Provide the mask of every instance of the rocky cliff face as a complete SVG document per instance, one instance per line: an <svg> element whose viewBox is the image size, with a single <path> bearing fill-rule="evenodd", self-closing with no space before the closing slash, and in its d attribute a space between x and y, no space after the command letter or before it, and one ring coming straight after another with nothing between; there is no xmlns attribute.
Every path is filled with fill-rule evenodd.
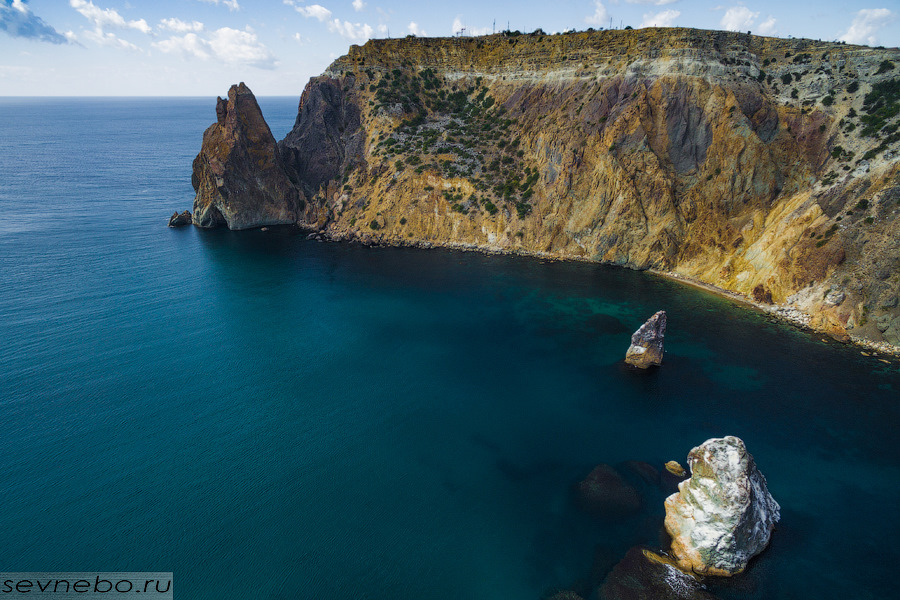
<svg viewBox="0 0 900 600"><path fill-rule="evenodd" d="M445 245L589 260L677 273L764 301L790 305L811 315L813 327L834 333L900 344L900 131L900 51L686 29L635 30L441 39L372 40L337 60L304 90L294 130L277 147L287 181L310 200L297 220L321 229L336 239L359 239L391 244ZM221 188L208 178L197 194L201 206Z"/></svg>
<svg viewBox="0 0 900 600"><path fill-rule="evenodd" d="M227 100L219 98L216 106L217 122L209 127L204 134L201 150L193 163L192 183L196 193L193 214L193 224L203 227L214 227L225 225L234 230L277 224L292 224L298 221L298 209L305 208L305 199L289 181L273 136L263 117L255 98L245 83L230 87Z"/></svg>
<svg viewBox="0 0 900 600"><path fill-rule="evenodd" d="M672 552L683 570L704 575L716 575L729 576L744 570L749 560L768 546L773 527L780 519L780 507L768 491L766 481L740 438L729 436L724 438L711 439L690 451L688 458L692 477L679 485L679 492L667 498L665 502L666 511L665 526L672 539Z"/></svg>

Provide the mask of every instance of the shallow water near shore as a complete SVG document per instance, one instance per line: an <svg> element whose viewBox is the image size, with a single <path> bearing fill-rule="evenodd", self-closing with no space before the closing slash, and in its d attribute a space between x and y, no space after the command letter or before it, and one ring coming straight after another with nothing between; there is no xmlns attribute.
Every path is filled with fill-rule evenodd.
<svg viewBox="0 0 900 600"><path fill-rule="evenodd" d="M658 546L666 490L640 483L645 507L634 517L605 523L577 511L570 488L598 463L649 462L658 469L708 438L735 434L744 440L783 510L769 549L739 578L710 586L723 599L894 597L898 536L900 369L770 320L764 314L721 297L648 274L595 265L453 251L380 248L310 241L292 228L239 232L165 228L167 217L192 203L189 169L205 128L216 119L213 99L0 99L0 281L0 567L6 571L173 571L179 598L537 599L558 588L588 589L634 545ZM669 313L665 364L655 372L637 373L621 365L631 332L659 308ZM277 139L294 123L297 99L259 100Z"/></svg>

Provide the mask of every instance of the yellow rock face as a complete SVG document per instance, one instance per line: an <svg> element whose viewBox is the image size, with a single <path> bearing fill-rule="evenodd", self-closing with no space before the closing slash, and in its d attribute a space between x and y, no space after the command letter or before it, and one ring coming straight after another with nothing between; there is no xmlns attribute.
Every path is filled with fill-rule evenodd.
<svg viewBox="0 0 900 600"><path fill-rule="evenodd" d="M900 75L900 70L877 73L882 60L900 61L900 52L803 40L788 40L685 29L643 29L555 35L483 36L478 38L373 40L336 61L304 91L297 127L279 146L293 180L311 202L302 220L339 238L393 244L438 245L587 260L673 272L766 302L789 305L815 318L810 324L837 337L856 336L900 343L900 325L877 329L873 318L900 317L896 299L900 285L900 203L900 146L890 130L898 121L892 116L878 134L862 137L867 93ZM824 296L841 292L845 298L839 306L825 304Z"/></svg>

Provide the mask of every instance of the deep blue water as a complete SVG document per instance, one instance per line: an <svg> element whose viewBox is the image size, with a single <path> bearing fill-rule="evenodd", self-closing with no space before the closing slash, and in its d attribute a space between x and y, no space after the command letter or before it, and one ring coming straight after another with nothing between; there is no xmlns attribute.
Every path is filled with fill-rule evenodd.
<svg viewBox="0 0 900 600"><path fill-rule="evenodd" d="M750 308L649 275L599 266L436 250L382 249L309 241L291 229L241 232L167 229L167 217L191 206L190 168L204 129L215 120L214 99L0 99L0 516L0 571L174 571L176 598L531 599L585 579L595 558L601 575L634 544L658 544L664 491L644 486L645 511L632 518L606 523L578 512L569 489L596 464L640 460L660 467L708 438L736 434L744 439L782 507L782 520L768 549L743 576L714 589L722 598L895 598L898 537L900 370L860 355L859 351L771 322ZM631 332L658 308L670 314L665 366L641 377L620 366ZM293 123L297 99L263 98L259 102L278 139Z"/></svg>

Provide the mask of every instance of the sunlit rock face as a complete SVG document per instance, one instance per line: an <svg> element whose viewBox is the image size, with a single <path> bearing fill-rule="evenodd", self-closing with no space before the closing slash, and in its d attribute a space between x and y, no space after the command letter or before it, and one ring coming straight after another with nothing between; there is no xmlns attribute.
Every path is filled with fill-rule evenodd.
<svg viewBox="0 0 900 600"><path fill-rule="evenodd" d="M665 527L672 538L672 552L681 568L687 571L705 575L729 576L743 571L750 559L764 550L768 544L774 525L780 520L780 507L768 491L765 478L759 471L741 439L730 436L708 440L691 451L687 457L692 477L679 485L679 492L668 497L665 502Z"/></svg>
<svg viewBox="0 0 900 600"><path fill-rule="evenodd" d="M350 49L303 89L293 130L275 148L267 128L242 90L220 103L220 120L204 136L204 149L195 164L195 225L242 228L292 220L332 238L378 244L457 247L600 262L638 269L654 269L697 280L805 315L809 326L839 339L856 338L900 344L900 310L895 273L900 269L900 114L893 114L900 99L900 50L682 28L624 30L443 38L374 39Z"/></svg>
<svg viewBox="0 0 900 600"><path fill-rule="evenodd" d="M662 362L664 347L664 339L667 323L667 316L665 311L659 311L649 318L632 336L631 343L626 352L625 363L641 368L648 368L654 366L659 366Z"/></svg>

